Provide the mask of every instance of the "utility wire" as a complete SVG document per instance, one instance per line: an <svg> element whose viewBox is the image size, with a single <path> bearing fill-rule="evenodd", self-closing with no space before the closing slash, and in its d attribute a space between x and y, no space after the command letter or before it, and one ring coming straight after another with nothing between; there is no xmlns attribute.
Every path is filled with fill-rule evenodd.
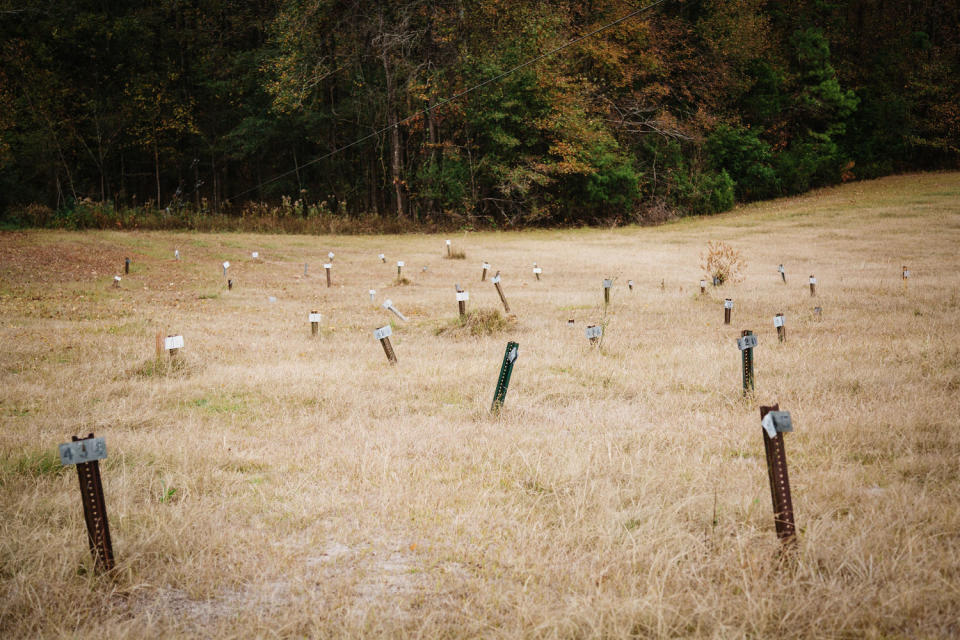
<svg viewBox="0 0 960 640"><path fill-rule="evenodd" d="M626 21L667 1L665 0L656 0L609 23L568 41L536 57L519 64L512 68L469 88L465 89L438 103L422 110L417 111L394 124L389 125L320 156L314 158L300 165L295 169L280 174L258 184L257 186L234 195L231 199L235 199L260 189L266 185L293 174L306 167L329 158L335 155L375 137L379 136L393 128L403 125L422 115L426 115L430 112L457 100L475 91L500 80L520 70L537 63L553 55L558 52Z"/></svg>

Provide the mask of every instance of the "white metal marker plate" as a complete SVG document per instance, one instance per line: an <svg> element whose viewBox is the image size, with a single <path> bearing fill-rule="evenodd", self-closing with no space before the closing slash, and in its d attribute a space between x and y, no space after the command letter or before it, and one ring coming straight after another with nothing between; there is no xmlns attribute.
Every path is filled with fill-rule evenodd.
<svg viewBox="0 0 960 640"><path fill-rule="evenodd" d="M487 270L491 269L490 268L490 264L488 263L483 263L482 265L482 269Z"/></svg>
<svg viewBox="0 0 960 640"><path fill-rule="evenodd" d="M733 301L730 299L726 299L724 302L724 308L727 309L732 309L733 307Z"/></svg>
<svg viewBox="0 0 960 640"><path fill-rule="evenodd" d="M382 260L385 259L385 254L381 253L379 255L378 253L378 258Z"/></svg>
<svg viewBox="0 0 960 640"><path fill-rule="evenodd" d="M784 273L785 271L783 265L779 265L778 268L778 272L780 273Z"/></svg>
<svg viewBox="0 0 960 640"><path fill-rule="evenodd" d="M392 336L392 327L389 325L387 325L378 329L373 332L375 338L379 340Z"/></svg>
<svg viewBox="0 0 960 640"><path fill-rule="evenodd" d="M783 316L775 316L774 319L774 326L777 327L783 327L784 325L784 320Z"/></svg>
<svg viewBox="0 0 960 640"><path fill-rule="evenodd" d="M903 276L906 280L906 278L910 278L910 272L909 270L905 270L903 273Z"/></svg>
<svg viewBox="0 0 960 640"><path fill-rule="evenodd" d="M536 274L542 274L542 268L536 267L533 269L533 273Z"/></svg>
<svg viewBox="0 0 960 640"><path fill-rule="evenodd" d="M224 269L226 269L230 267L230 265L229 261L225 261L222 266L223 266Z"/></svg>
<svg viewBox="0 0 960 640"><path fill-rule="evenodd" d="M165 350L184 348L184 340L182 335L178 335L176 336L169 336L165 338Z"/></svg>
<svg viewBox="0 0 960 640"><path fill-rule="evenodd" d="M469 299L469 295L467 291L456 292L456 298L458 302L463 301L468 301Z"/></svg>
<svg viewBox="0 0 960 640"><path fill-rule="evenodd" d="M586 328L585 333L586 337L590 339L594 338L598 338L602 336L603 330L602 326L594 326Z"/></svg>
<svg viewBox="0 0 960 640"><path fill-rule="evenodd" d="M760 423L771 439L775 437L777 433L792 432L792 420L789 412L783 411L769 411Z"/></svg>
<svg viewBox="0 0 960 640"><path fill-rule="evenodd" d="M500 282L500 276L493 276L495 277L491 278L491 283L496 284Z"/></svg>
<svg viewBox="0 0 960 640"><path fill-rule="evenodd" d="M309 322L321 322L322 316L322 314L318 313L310 313L308 317L309 317Z"/></svg>
<svg viewBox="0 0 960 640"><path fill-rule="evenodd" d="M252 257L252 258L257 259L259 258L259 253L255 251L251 253Z"/></svg>
<svg viewBox="0 0 960 640"><path fill-rule="evenodd" d="M88 439L60 444L59 447L59 452L61 464L65 466L105 459L107 456L107 452L104 438L100 437L98 438Z"/></svg>
<svg viewBox="0 0 960 640"><path fill-rule="evenodd" d="M446 240L446 245L449 246L451 245L451 240L447 239L449 240Z"/></svg>
<svg viewBox="0 0 960 640"><path fill-rule="evenodd" d="M737 343L738 349L743 350L756 347L758 344L757 335L748 335L737 339Z"/></svg>
<svg viewBox="0 0 960 640"><path fill-rule="evenodd" d="M809 280L809 283L814 285L817 284L816 278L812 276L811 276Z"/></svg>
<svg viewBox="0 0 960 640"><path fill-rule="evenodd" d="M333 252L329 252L328 255L328 259L332 260L333 259L335 255Z"/></svg>
<svg viewBox="0 0 960 640"><path fill-rule="evenodd" d="M397 264L398 267L403 267L405 266L405 262L403 261L398 261Z"/></svg>
<svg viewBox="0 0 960 640"><path fill-rule="evenodd" d="M612 279L604 279L603 282L603 287L606 288L612 288L613 283Z"/></svg>
<svg viewBox="0 0 960 640"><path fill-rule="evenodd" d="M332 268L332 264L328 263L326 263L323 265L324 269L330 269Z"/></svg>
<svg viewBox="0 0 960 640"><path fill-rule="evenodd" d="M120 282L121 281L121 277L119 276L115 276L114 279L116 282Z"/></svg>

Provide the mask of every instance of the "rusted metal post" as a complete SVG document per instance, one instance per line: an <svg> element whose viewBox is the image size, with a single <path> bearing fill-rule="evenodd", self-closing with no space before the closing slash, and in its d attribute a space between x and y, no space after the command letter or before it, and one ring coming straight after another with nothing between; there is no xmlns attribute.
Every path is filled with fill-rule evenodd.
<svg viewBox="0 0 960 640"><path fill-rule="evenodd" d="M398 282L402 280L402 269L405 265L404 261L398 261L397 264L397 278Z"/></svg>
<svg viewBox="0 0 960 640"><path fill-rule="evenodd" d="M62 465L76 464L77 469L82 503L87 530L89 547L95 562L95 568L102 572L110 572L114 567L114 557L98 460L106 458L106 448L103 438L95 438L91 432L86 439L73 436L70 443L61 444L59 448Z"/></svg>
<svg viewBox="0 0 960 640"><path fill-rule="evenodd" d="M494 285L503 304L506 313L510 314L510 308L508 303L505 297L500 284L500 274L499 269L491 280Z"/></svg>
<svg viewBox="0 0 960 640"><path fill-rule="evenodd" d="M822 307L818 306L817 305L814 309L815 318L818 322L822 320Z"/></svg>
<svg viewBox="0 0 960 640"><path fill-rule="evenodd" d="M482 267L482 272L481 281L485 281L486 279L487 273L490 268L490 264L486 262L483 262Z"/></svg>
<svg viewBox="0 0 960 640"><path fill-rule="evenodd" d="M902 268L902 281L904 289L907 289L908 281L910 277L910 271L905 264Z"/></svg>
<svg viewBox="0 0 960 640"><path fill-rule="evenodd" d="M308 318L311 325L311 332L312 336L318 335L319 326L321 319L321 315L318 311L314 310L310 312Z"/></svg>
<svg viewBox="0 0 960 640"><path fill-rule="evenodd" d="M810 293L811 297L816 296L816 284L817 282L815 276L811 274L809 281Z"/></svg>
<svg viewBox="0 0 960 640"><path fill-rule="evenodd" d="M731 317L733 305L732 299L726 298L724 302L724 324L728 326L731 322Z"/></svg>
<svg viewBox="0 0 960 640"><path fill-rule="evenodd" d="M130 258L125 258L125 263L124 270L125 274L129 274L130 268Z"/></svg>
<svg viewBox="0 0 960 640"><path fill-rule="evenodd" d="M389 338L392 334L392 329L390 325L386 325L374 331L374 336L380 341L390 365L396 364L398 361L393 349Z"/></svg>
<svg viewBox="0 0 960 640"><path fill-rule="evenodd" d="M784 545L793 545L796 541L796 532L784 443L784 433L793 430L789 412L780 412L778 403L771 406L761 406L760 411L764 443L775 525L777 536Z"/></svg>
<svg viewBox="0 0 960 640"><path fill-rule="evenodd" d="M785 342L785 334L784 317L783 313L777 313L774 319L774 326L776 327L778 338L781 343Z"/></svg>
<svg viewBox="0 0 960 640"><path fill-rule="evenodd" d="M742 336L737 342L742 355L742 369L743 395L745 396L750 392L754 391L754 358L753 353L754 349L757 345L757 339L750 330L742 330Z"/></svg>
<svg viewBox="0 0 960 640"><path fill-rule="evenodd" d="M323 265L325 270L327 287L330 288L331 286L331 277L332 263L326 263Z"/></svg>
<svg viewBox="0 0 960 640"><path fill-rule="evenodd" d="M466 321L466 303L469 298L469 294L461 289L458 284L455 284L456 294L458 305L459 316L462 323Z"/></svg>
<svg viewBox="0 0 960 640"><path fill-rule="evenodd" d="M603 279L604 302L605 306L608 306L610 302L610 293L613 283L612 279Z"/></svg>
<svg viewBox="0 0 960 640"><path fill-rule="evenodd" d="M228 290L232 290L232 279L228 279Z"/></svg>

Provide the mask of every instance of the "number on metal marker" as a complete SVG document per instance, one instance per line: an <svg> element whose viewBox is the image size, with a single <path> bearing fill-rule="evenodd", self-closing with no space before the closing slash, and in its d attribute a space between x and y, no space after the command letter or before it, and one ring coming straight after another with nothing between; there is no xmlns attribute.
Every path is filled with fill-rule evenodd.
<svg viewBox="0 0 960 640"><path fill-rule="evenodd" d="M495 277L491 278L491 283L496 284L500 282L500 276L493 276Z"/></svg>
<svg viewBox="0 0 960 640"><path fill-rule="evenodd" d="M597 338L601 337L603 332L602 326L595 326L586 328L585 333L586 337L590 339Z"/></svg>
<svg viewBox="0 0 960 640"><path fill-rule="evenodd" d="M483 269L488 270L490 269L490 264L488 263L483 263L482 266Z"/></svg>
<svg viewBox="0 0 960 640"><path fill-rule="evenodd" d="M613 283L612 279L604 279L603 282L603 287L606 288L612 288Z"/></svg>
<svg viewBox="0 0 960 640"><path fill-rule="evenodd" d="M184 340L182 335L178 335L176 336L170 336L165 338L165 350L184 348Z"/></svg>
<svg viewBox="0 0 960 640"><path fill-rule="evenodd" d="M60 444L59 449L60 461L63 466L88 462L107 458L107 452L104 438L100 438L88 439Z"/></svg>
<svg viewBox="0 0 960 640"><path fill-rule="evenodd" d="M323 266L324 269L330 269L332 268L332 264L328 263L325 263Z"/></svg>
<svg viewBox="0 0 960 640"><path fill-rule="evenodd" d="M770 438L775 438L777 433L792 432L792 419L789 412L785 411L769 411L762 421L762 426Z"/></svg>
<svg viewBox="0 0 960 640"><path fill-rule="evenodd" d="M737 341L738 349L742 350L754 348L758 345L758 341L756 335L749 335L741 337Z"/></svg>
<svg viewBox="0 0 960 640"><path fill-rule="evenodd" d="M809 283L814 285L817 284L816 278L812 276L811 276L809 280Z"/></svg>
<svg viewBox="0 0 960 640"><path fill-rule="evenodd" d="M310 313L308 317L309 317L309 322L321 322L322 314L318 313Z"/></svg>
<svg viewBox="0 0 960 640"><path fill-rule="evenodd" d="M398 267L403 267L405 266L405 262L403 261L398 261L397 264Z"/></svg>
<svg viewBox="0 0 960 640"><path fill-rule="evenodd" d="M469 299L469 295L467 291L456 292L456 298L458 302L463 301L468 301Z"/></svg>
<svg viewBox="0 0 960 640"><path fill-rule="evenodd" d="M374 337L379 340L392 336L392 329L389 324L374 331Z"/></svg>
<svg viewBox="0 0 960 640"><path fill-rule="evenodd" d="M223 268L226 269L230 267L230 265L229 261L225 261L223 264Z"/></svg>
<svg viewBox="0 0 960 640"><path fill-rule="evenodd" d="M724 308L727 309L732 309L733 307L733 301L730 299L726 299L724 303Z"/></svg>
<svg viewBox="0 0 960 640"><path fill-rule="evenodd" d="M784 325L784 321L783 316L775 316L774 319L774 326L777 327L781 327Z"/></svg>
<svg viewBox="0 0 960 640"><path fill-rule="evenodd" d="M256 252L252 252L252 258L257 259L259 258L259 253L255 251Z"/></svg>

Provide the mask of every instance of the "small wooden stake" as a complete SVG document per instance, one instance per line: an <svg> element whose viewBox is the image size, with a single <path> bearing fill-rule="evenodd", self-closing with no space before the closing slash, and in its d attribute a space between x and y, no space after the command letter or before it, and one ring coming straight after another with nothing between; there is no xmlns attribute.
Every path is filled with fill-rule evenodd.
<svg viewBox="0 0 960 640"><path fill-rule="evenodd" d="M486 279L487 273L491 266L487 263L485 261L482 265L482 272L481 281L485 281Z"/></svg>
<svg viewBox="0 0 960 640"><path fill-rule="evenodd" d="M492 279L492 281L501 300L504 307L506 313L509 314L510 312L510 308L508 303L505 297L500 284L500 271L498 270L495 275Z"/></svg>
<svg viewBox="0 0 960 640"><path fill-rule="evenodd" d="M461 289L458 284L455 284L455 288L457 293L457 297L459 316L462 322L466 322L466 302L468 299L468 293Z"/></svg>
<svg viewBox="0 0 960 640"><path fill-rule="evenodd" d="M310 325L311 323L311 334L314 336L318 335L319 325L318 321L311 320ZM311 311L311 315L315 314L319 315L319 312L315 310Z"/></svg>

